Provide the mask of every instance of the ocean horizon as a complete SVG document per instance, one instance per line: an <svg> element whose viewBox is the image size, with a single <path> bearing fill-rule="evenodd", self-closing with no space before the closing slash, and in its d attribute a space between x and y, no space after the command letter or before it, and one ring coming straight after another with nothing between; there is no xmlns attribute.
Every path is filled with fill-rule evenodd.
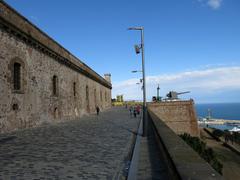
<svg viewBox="0 0 240 180"><path fill-rule="evenodd" d="M201 103L195 105L196 112L198 117L206 117L208 116L209 108L210 110L211 118L221 119L232 120L240 120L240 102L238 103L205 103L201 104Z"/></svg>

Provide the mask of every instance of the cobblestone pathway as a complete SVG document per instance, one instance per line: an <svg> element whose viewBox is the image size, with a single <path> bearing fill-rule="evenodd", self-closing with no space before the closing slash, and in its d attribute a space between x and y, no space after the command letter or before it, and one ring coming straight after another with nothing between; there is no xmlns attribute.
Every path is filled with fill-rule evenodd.
<svg viewBox="0 0 240 180"><path fill-rule="evenodd" d="M84 117L78 120L55 124L31 129L23 130L8 134L0 135L0 179L6 180L11 179L22 179L26 180L31 179L115 179L119 174L124 166L124 159L127 155L133 140L133 135L137 130L139 118L130 118L127 110L122 108L112 108L112 109L102 113L98 117L95 115Z"/></svg>

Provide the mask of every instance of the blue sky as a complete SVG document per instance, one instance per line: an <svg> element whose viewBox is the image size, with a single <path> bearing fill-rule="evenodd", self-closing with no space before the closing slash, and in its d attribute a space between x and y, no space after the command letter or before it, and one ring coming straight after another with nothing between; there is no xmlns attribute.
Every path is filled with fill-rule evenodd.
<svg viewBox="0 0 240 180"><path fill-rule="evenodd" d="M183 98L193 98L197 103L212 102L240 102L240 0L150 0L146 1L140 0L66 0L43 0L39 1L19 0L5 0L9 4L54 39L101 75L108 73L112 73L113 91L113 97L117 94L124 94L125 99L141 99L141 88L136 83L141 75L131 73L132 70L141 69L141 56L134 53L133 44L140 44L140 36L139 32L133 31L127 31L127 28L133 26L144 26L145 30L145 49L147 84L147 96L149 100L156 94L156 88L159 82L162 96L171 90L181 91L190 90L190 94L183 96Z"/></svg>

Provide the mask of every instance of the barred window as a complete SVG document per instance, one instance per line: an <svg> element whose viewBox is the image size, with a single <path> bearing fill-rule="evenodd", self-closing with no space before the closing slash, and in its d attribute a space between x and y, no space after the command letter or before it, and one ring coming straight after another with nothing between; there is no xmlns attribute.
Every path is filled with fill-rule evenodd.
<svg viewBox="0 0 240 180"><path fill-rule="evenodd" d="M21 88L21 64L19 63L14 63L13 76L13 84L14 90L20 90Z"/></svg>

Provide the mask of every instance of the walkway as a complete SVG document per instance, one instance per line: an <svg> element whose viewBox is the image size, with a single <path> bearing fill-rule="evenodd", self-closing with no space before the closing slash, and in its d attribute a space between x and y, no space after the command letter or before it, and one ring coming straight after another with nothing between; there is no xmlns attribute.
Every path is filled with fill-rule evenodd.
<svg viewBox="0 0 240 180"><path fill-rule="evenodd" d="M88 117L84 117L78 120L30 129L18 131L10 134L0 135L0 179L48 179L114 179L122 175L122 171L124 168L130 148L133 142L133 138L138 126L139 118L130 118L127 110L122 108L113 108L100 114L100 116L92 115Z"/></svg>
<svg viewBox="0 0 240 180"><path fill-rule="evenodd" d="M139 167L137 177L138 180L148 180L152 179L157 180L169 180L170 178L168 175L167 164L166 166L165 161L163 155L158 146L158 144L155 136L153 130L152 124L149 120L148 129L148 137L142 137L141 142L140 148Z"/></svg>

